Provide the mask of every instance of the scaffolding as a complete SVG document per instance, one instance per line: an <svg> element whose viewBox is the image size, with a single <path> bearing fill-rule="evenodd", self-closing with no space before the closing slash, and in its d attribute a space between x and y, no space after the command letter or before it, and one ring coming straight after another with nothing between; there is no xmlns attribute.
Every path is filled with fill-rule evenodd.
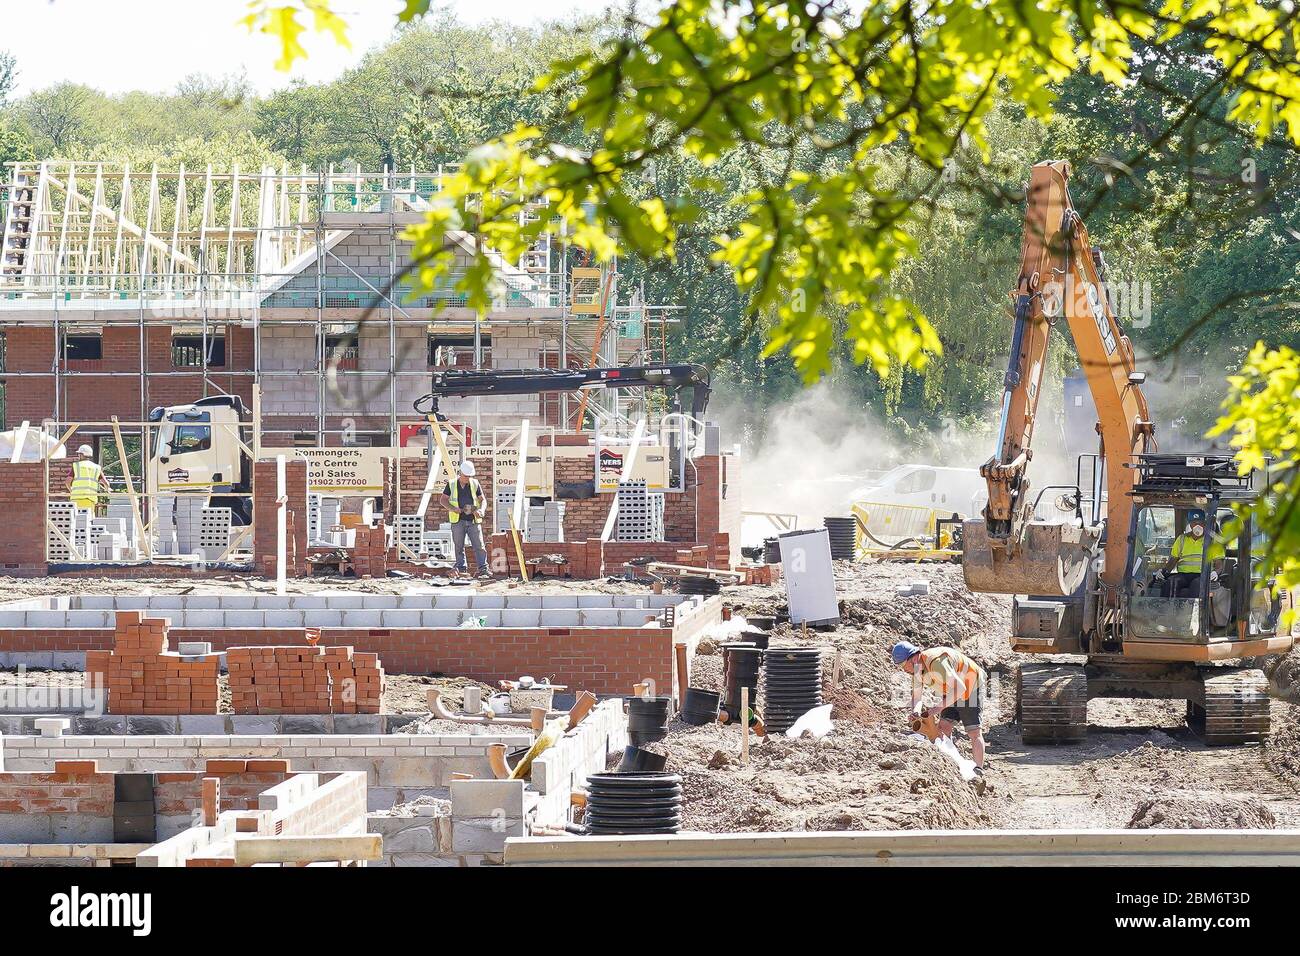
<svg viewBox="0 0 1300 956"><path fill-rule="evenodd" d="M492 305L484 316L475 313L454 286L463 272L456 268L431 290L418 291L402 270L409 264L403 231L424 219L449 170L296 170L134 169L125 163L50 160L10 164L0 257L0 329L50 328L53 359L49 368L15 368L14 349L1 350L0 381L7 393L31 379L51 384L53 398L46 420L55 428L70 421L68 391L86 381L138 378L139 408L113 408L122 418L147 418L151 383L194 383L190 399L262 389L265 444L346 444L385 434L396 444L402 421L410 418L409 394L422 390L432 370L445 360L478 368L505 356L502 339L528 336L532 367L566 368L665 360L668 327L679 319L676 307L647 305L637 289L619 306L617 263L596 270L596 308L590 307L590 269L577 265L561 228L550 229L515 263L489 251L496 275ZM586 401L565 394L540 409L544 423L574 429L579 408L607 430L647 412L646 397L629 393ZM130 330L139 355L132 367L68 347L109 330ZM247 329L252 354L233 364L226 330ZM473 236L454 233L450 241L460 265L476 254ZM170 327L169 355L160 357L148 333ZM521 211L523 219L547 216L544 204ZM292 348L288 363L274 348ZM441 352L435 342L456 343Z"/></svg>

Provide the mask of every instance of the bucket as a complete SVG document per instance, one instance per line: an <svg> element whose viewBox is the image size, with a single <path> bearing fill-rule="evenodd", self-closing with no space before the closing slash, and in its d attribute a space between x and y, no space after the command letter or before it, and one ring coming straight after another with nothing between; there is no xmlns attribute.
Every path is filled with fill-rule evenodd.
<svg viewBox="0 0 1300 956"><path fill-rule="evenodd" d="M663 770L667 761L667 755L654 753L636 746L629 746L625 748L623 757L619 767L619 772L658 772Z"/></svg>
<svg viewBox="0 0 1300 956"><path fill-rule="evenodd" d="M628 740L635 747L663 739L667 734L671 703L671 697L632 697L627 699L628 723Z"/></svg>
<svg viewBox="0 0 1300 956"><path fill-rule="evenodd" d="M784 733L804 714L822 704L821 648L782 647L768 650L765 661L763 685L763 721L769 732Z"/></svg>
<svg viewBox="0 0 1300 956"><path fill-rule="evenodd" d="M716 722L721 698L719 693L698 688L691 688L687 687L680 715L683 722L696 726L702 726Z"/></svg>
<svg viewBox="0 0 1300 956"><path fill-rule="evenodd" d="M617 771L593 774L587 780L587 801L584 819L587 832L593 835L654 834L677 833L681 825L682 790L680 775L662 772L629 772Z"/></svg>
<svg viewBox="0 0 1300 956"><path fill-rule="evenodd" d="M739 719L741 704L741 688L748 687L750 691L749 698L751 707L756 707L760 671L763 663L764 651L751 642L730 642L722 645L724 658L724 676L723 707L732 719Z"/></svg>

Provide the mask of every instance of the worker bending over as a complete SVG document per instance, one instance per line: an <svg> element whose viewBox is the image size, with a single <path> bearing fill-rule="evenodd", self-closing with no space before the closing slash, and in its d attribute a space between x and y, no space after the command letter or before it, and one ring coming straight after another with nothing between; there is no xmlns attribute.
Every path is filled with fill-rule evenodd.
<svg viewBox="0 0 1300 956"><path fill-rule="evenodd" d="M101 488L106 492L111 490L101 466L95 462L93 449L89 444L82 444L77 451L77 456L72 463L72 472L66 488L75 507L95 512L98 504Z"/></svg>
<svg viewBox="0 0 1300 956"><path fill-rule="evenodd" d="M1177 536L1173 544L1169 560L1156 574L1156 579L1165 582L1161 596L1177 598L1196 597L1204 561L1206 520L1204 511L1194 510L1189 513L1187 532ZM1217 580L1217 573L1212 571L1212 580Z"/></svg>
<svg viewBox="0 0 1300 956"><path fill-rule="evenodd" d="M448 512L452 530L456 567L459 573L467 573L467 558L465 547L467 539L474 550L478 576L491 577L481 531L481 525L485 507L482 487L475 477L474 464L467 459L462 461L456 482L445 485L441 498L442 503Z"/></svg>
<svg viewBox="0 0 1300 956"><path fill-rule="evenodd" d="M985 747L981 727L981 706L987 684L987 675L981 667L958 649L950 647L921 648L906 641L899 641L892 649L892 661L913 677L911 710L914 717L939 715L939 733L950 738L955 724L960 721L969 736L977 777L982 777L985 758ZM934 692L941 702L936 706L923 708L923 698L927 690Z"/></svg>

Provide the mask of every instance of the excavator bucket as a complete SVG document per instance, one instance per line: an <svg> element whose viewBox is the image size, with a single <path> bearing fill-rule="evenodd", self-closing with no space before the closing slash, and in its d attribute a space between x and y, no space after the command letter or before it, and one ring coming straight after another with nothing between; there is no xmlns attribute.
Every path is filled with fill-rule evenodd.
<svg viewBox="0 0 1300 956"><path fill-rule="evenodd" d="M974 592L1055 596L1072 595L1083 582L1090 562L1095 554L1101 530L1067 524L1032 521L1026 527L1023 539L998 548L992 546L984 520L968 520L963 523L963 571L967 587Z"/></svg>

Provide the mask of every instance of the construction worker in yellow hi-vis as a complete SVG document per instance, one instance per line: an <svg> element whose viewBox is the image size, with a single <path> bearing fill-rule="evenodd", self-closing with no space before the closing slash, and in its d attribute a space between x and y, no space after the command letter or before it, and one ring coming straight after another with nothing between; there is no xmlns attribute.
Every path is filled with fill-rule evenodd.
<svg viewBox="0 0 1300 956"><path fill-rule="evenodd" d="M108 491L109 485L100 465L95 462L93 450L90 445L84 444L77 449L77 458L73 461L71 478L66 485L70 498L76 507L94 511L99 501L101 490Z"/></svg>

